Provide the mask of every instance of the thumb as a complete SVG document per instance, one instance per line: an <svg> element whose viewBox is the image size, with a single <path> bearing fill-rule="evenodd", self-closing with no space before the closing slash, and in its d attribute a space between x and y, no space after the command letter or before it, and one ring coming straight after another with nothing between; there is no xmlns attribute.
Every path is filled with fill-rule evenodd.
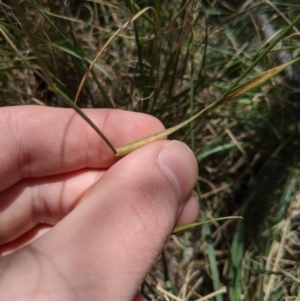
<svg viewBox="0 0 300 301"><path fill-rule="evenodd" d="M0 283L6 291L9 286L9 278L14 285L10 296L22 297L20 287L31 298L47 300L122 300L128 301L133 299L141 283L156 260L173 228L186 200L194 186L197 178L197 165L192 153L184 144L179 142L159 141L146 146L125 157L111 167L93 188L81 201L76 208L50 231L37 241L4 259L6 270L6 281ZM30 285L25 281L30 277Z"/></svg>

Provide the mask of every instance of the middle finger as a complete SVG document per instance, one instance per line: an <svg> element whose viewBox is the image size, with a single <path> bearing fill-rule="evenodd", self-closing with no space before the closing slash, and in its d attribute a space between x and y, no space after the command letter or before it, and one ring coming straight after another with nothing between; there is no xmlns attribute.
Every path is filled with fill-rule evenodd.
<svg viewBox="0 0 300 301"><path fill-rule="evenodd" d="M104 171L89 169L41 178L36 178L23 180L15 184L6 190L0 193L0 244L6 243L14 240L39 224L44 223L51 225L55 224L70 212L87 191L96 183L99 178L103 175Z"/></svg>

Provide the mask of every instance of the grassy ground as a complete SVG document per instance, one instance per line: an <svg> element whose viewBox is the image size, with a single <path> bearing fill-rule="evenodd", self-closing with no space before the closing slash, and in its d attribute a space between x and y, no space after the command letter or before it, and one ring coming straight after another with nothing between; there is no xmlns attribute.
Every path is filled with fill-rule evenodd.
<svg viewBox="0 0 300 301"><path fill-rule="evenodd" d="M87 80L78 100L79 107L109 107L146 112L157 117L168 127L184 121L224 95L243 76L248 80L269 69L298 57L300 52L300 23L296 22L288 32L283 32L300 14L300 4L292 0L232 1L164 1L160 0L146 1L39 1L29 0L21 4L17 1L1 1L0 6L0 105L35 104L54 106L67 106L61 96L50 87L55 86L73 100L85 72L99 52L103 50ZM224 222L213 222L171 237L161 257L141 288L149 300L290 300L300 300L299 277L300 242L299 231L299 124L299 93L300 79L299 64L295 64L261 86L210 112L199 122L193 122L170 137L185 141L193 149L199 163L199 178L197 189L201 205L201 220L227 216L243 216L244 220L231 219ZM279 36L279 40L254 67L253 62ZM140 17L126 26L107 46L110 38L135 15Z"/></svg>

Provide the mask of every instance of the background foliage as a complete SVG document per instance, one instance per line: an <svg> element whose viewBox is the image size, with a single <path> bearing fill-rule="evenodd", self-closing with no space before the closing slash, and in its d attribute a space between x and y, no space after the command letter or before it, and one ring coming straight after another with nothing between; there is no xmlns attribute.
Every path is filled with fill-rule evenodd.
<svg viewBox="0 0 300 301"><path fill-rule="evenodd" d="M40 1L0 1L0 105L34 104L53 106L66 106L62 99L49 86L50 81L70 98L74 99L81 80L89 66L100 50L105 51L97 61L79 97L79 107L109 107L149 113L157 117L169 128L187 119L221 97L234 81L240 77L256 58L300 13L300 4L292 0L233 1L211 0L138 1L130 0L99 1L72 1L58 0ZM242 215L244 220L229 220L225 222L215 222L171 237L161 257L144 283L142 290L148 299L167 300L300 300L298 261L300 257L299 218L299 99L300 77L299 64L290 67L266 84L211 112L199 122L195 122L170 137L185 141L192 148L199 163L199 179L197 188L201 204L201 219L235 215ZM299 24L296 24L252 70L245 79L250 79L264 71L298 57L300 50ZM117 30L140 12L140 17L121 31L107 48L105 44Z"/></svg>

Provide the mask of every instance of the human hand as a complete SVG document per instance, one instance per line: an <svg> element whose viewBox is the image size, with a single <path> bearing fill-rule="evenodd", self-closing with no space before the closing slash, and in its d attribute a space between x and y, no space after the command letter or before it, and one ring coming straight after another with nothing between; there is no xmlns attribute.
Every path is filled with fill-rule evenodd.
<svg viewBox="0 0 300 301"><path fill-rule="evenodd" d="M4 253L10 250L18 249L0 259L0 300L109 300L120 301L143 300L142 296L136 294L143 280L155 262L174 226L192 222L198 217L198 203L191 193L197 179L197 164L192 154L184 144L178 142L160 141L149 144L119 160L114 155L108 147L86 123L73 110L32 106L0 108L0 252ZM163 129L160 121L148 115L117 110L91 109L84 111L107 136L116 147ZM46 234L32 241L41 223L53 226Z"/></svg>

